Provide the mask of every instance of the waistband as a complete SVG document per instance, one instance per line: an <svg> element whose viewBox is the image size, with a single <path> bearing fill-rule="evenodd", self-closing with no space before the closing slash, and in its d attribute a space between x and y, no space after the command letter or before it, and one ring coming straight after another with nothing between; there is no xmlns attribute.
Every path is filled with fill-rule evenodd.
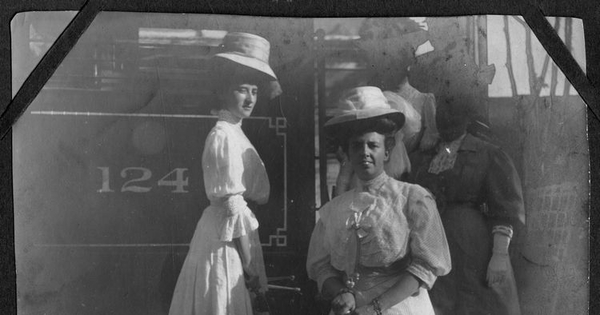
<svg viewBox="0 0 600 315"><path fill-rule="evenodd" d="M386 267L369 267L361 265L358 266L357 269L358 272L363 275L386 275L395 274L404 271L409 266L412 260L409 254L403 258L397 261Z"/></svg>
<svg viewBox="0 0 600 315"><path fill-rule="evenodd" d="M438 210L440 210L440 212L462 210L474 210L480 212L484 214L487 214L489 210L486 203L484 202L464 201L466 202L450 202L443 204L443 208Z"/></svg>
<svg viewBox="0 0 600 315"><path fill-rule="evenodd" d="M410 255L407 256L386 267L368 267L360 265L357 268L358 278L353 289L356 291L368 291L375 287L382 285L387 286L389 281L392 281L399 276L402 272L406 270L412 261ZM344 283L347 279L347 276L344 277Z"/></svg>

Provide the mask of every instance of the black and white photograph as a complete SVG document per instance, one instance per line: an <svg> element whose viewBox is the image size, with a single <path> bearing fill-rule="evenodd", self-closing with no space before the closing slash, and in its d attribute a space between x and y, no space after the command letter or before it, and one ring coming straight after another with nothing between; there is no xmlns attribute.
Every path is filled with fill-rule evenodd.
<svg viewBox="0 0 600 315"><path fill-rule="evenodd" d="M590 44L589 20L575 14L439 14L378 14L339 14L307 16L196 12L172 10L108 10L91 0L79 9L21 10L7 19L9 61L8 102L0 110L3 151L3 196L10 196L1 207L11 244L2 247L3 252L12 251L2 283L12 283L7 314L28 315L112 314L143 315L340 315L344 314L395 315L522 315L587 314L593 297L590 285L593 237L589 222L595 206L593 166L590 121L598 118L598 86L585 74L596 67L598 48ZM279 6L294 1L271 1Z"/></svg>

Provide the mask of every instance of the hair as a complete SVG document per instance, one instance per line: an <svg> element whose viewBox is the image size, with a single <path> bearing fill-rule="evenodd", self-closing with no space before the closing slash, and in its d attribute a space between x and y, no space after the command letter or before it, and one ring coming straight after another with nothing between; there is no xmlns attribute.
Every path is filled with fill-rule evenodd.
<svg viewBox="0 0 600 315"><path fill-rule="evenodd" d="M385 136L384 144L386 150L391 151L395 145L395 134L398 128L397 124L392 119L385 117L377 117L340 124L338 127L332 126L334 128L333 135L336 143L341 146L344 152L348 153L349 142L352 138L371 132L375 132Z"/></svg>
<svg viewBox="0 0 600 315"><path fill-rule="evenodd" d="M225 92L234 84L242 84L247 83L259 86L258 87L259 95L262 95L261 91L266 91L269 80L267 75L262 73L259 71L222 58L215 58L209 70L211 81L211 90L214 95L218 96ZM222 104L220 102L216 102L213 106L214 109L221 109Z"/></svg>

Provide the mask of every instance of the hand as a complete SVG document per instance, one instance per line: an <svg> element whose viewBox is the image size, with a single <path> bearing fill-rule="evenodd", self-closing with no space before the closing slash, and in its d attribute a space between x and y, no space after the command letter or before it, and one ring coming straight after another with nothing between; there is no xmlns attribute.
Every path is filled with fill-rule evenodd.
<svg viewBox="0 0 600 315"><path fill-rule="evenodd" d="M245 273L245 282L246 286L249 290L253 292L259 290L260 287L259 276L255 274Z"/></svg>
<svg viewBox="0 0 600 315"><path fill-rule="evenodd" d="M351 314L355 307L355 299L352 293L347 292L338 295L333 299L331 304L332 310L335 315Z"/></svg>
<svg viewBox="0 0 600 315"><path fill-rule="evenodd" d="M508 273L510 261L508 254L500 253L494 253L491 258L488 266L487 275L487 280L488 286L501 285L508 277Z"/></svg>

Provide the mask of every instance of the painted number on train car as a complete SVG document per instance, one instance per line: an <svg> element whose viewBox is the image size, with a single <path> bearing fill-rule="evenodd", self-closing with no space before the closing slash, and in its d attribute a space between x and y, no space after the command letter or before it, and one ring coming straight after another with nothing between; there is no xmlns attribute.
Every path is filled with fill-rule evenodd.
<svg viewBox="0 0 600 315"><path fill-rule="evenodd" d="M126 180L122 185L120 191L124 192L145 193L151 191L153 185L152 176L152 172L150 169L141 167L128 167L121 170L120 173L121 178ZM175 168L161 178L156 182L156 186L173 187L172 193L186 193L188 192L185 188L189 185L189 180L185 173L188 169L186 168ZM102 187L96 191L100 193L105 193L116 192L111 187L111 176L110 167L97 167L101 171L102 179Z"/></svg>

